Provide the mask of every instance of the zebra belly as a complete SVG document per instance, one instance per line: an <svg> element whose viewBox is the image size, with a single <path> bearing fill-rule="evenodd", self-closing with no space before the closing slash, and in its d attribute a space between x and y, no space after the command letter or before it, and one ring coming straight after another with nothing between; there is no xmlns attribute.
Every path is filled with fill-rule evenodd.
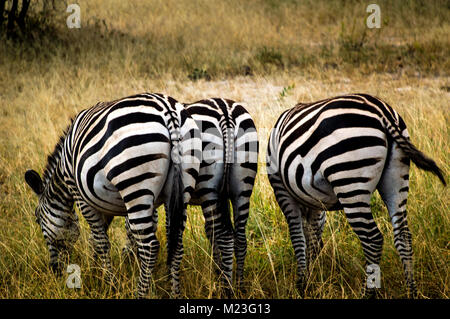
<svg viewBox="0 0 450 319"><path fill-rule="evenodd" d="M118 213L125 214L126 212L126 208L123 200L117 189L113 184L109 182L103 174L97 174L96 179L94 183L94 189L96 190L96 194L102 199L110 204L114 208L103 208L104 212L106 213L110 212L114 214L114 213Z"/></svg>
<svg viewBox="0 0 450 319"><path fill-rule="evenodd" d="M317 210L335 210L339 205L339 201L334 193L327 193L323 192L316 196L312 196L308 193L298 193L292 194L299 202L308 207Z"/></svg>
<svg viewBox="0 0 450 319"><path fill-rule="evenodd" d="M286 188L295 199L304 205L316 210L329 210L339 202L330 184L323 176L321 171L316 172L313 177L308 159L297 156L289 167L288 172L288 176L283 178L283 182Z"/></svg>
<svg viewBox="0 0 450 319"><path fill-rule="evenodd" d="M108 181L104 173L99 172L95 176L93 189L96 195L88 198L85 194L83 197L87 203L97 210L105 214L116 215L126 215L126 208L123 200L120 194L117 189L112 183Z"/></svg>

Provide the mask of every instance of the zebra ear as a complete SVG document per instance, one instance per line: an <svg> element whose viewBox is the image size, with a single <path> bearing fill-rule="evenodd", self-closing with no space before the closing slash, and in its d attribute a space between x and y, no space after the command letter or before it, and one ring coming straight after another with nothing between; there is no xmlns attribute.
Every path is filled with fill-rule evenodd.
<svg viewBox="0 0 450 319"><path fill-rule="evenodd" d="M44 189L43 183L40 176L39 175L36 171L32 170L28 170L25 174L25 180L27 184L31 187L34 192L38 195L42 194Z"/></svg>

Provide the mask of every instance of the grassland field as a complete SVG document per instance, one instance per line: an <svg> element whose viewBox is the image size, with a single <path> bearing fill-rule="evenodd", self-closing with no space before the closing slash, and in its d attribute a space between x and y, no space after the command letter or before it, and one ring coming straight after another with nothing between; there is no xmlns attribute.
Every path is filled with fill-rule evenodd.
<svg viewBox="0 0 450 319"><path fill-rule="evenodd" d="M81 29L68 29L66 25L66 4L59 2L51 15L41 15L40 1L34 1L28 34L19 39L0 38L0 298L133 298L137 287L138 266L123 259L120 253L126 238L123 218L116 218L110 227L111 251L115 280L112 286L103 284L101 266L93 260L88 241L89 227L80 215L81 235L71 255L71 262L81 266L82 289L66 288L65 275L57 278L48 267L48 251L34 216L37 198L25 184L23 176L26 169L33 168L42 173L48 156L72 116L99 101L107 101L141 92L163 92L185 103L209 97L224 97L243 102L255 120L261 145L259 170L251 202L251 210L247 228L248 252L245 267L245 291L234 291L234 298L301 298L295 288L296 264L285 219L278 206L265 174L264 159L268 134L281 112L299 102L307 102L350 92L365 92L382 98L397 110L406 122L413 143L438 163L448 180L450 169L449 99L450 95L450 5L448 1L377 1L381 9L381 29L367 29L367 2L354 0L330 1L259 0L249 1L162 0L129 2L121 1L78 0L81 11ZM413 236L416 279L420 298L448 298L450 279L450 201L448 188L444 188L436 177L411 165L408 203L408 223ZM323 236L324 247L313 267L305 298L359 298L364 284L364 259L359 241L350 228L342 212L330 212ZM182 264L182 296L188 298L219 298L221 294L200 208L190 206L184 238L185 252ZM392 229L387 210L376 193L371 203L375 219L384 236L380 295L384 298L406 298L406 289L402 266L394 246ZM170 289L165 261L164 211L159 209L160 226L158 232L161 248L153 276L154 280L151 298L168 298Z"/></svg>

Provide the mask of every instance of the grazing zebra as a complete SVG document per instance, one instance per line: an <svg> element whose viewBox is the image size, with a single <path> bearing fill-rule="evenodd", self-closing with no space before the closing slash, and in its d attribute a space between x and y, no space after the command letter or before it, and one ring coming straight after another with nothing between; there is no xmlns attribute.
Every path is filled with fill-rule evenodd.
<svg viewBox="0 0 450 319"><path fill-rule="evenodd" d="M212 98L184 105L189 114L193 117L201 131L203 154L196 186L191 198L190 205L201 205L205 219L205 228L207 236L213 246L213 255L224 276L223 281L228 288L232 281L233 249L236 257L236 276L237 286L240 287L243 279L243 270L247 247L245 229L249 213L250 200L257 170L258 148L258 141L255 125L250 115L242 105L231 100L216 98ZM132 251L134 245L132 236L128 236L127 251ZM234 229L231 221L229 199L233 205Z"/></svg>
<svg viewBox="0 0 450 319"><path fill-rule="evenodd" d="M114 216L127 216L131 232L137 244L140 262L140 273L137 295L142 298L148 293L152 268L155 264L160 244L155 234L158 222L156 207L163 203L167 204L170 230L168 261L172 283L172 293L179 296L179 267L183 254L182 238L186 217L186 207L194 190L201 159L201 146L200 133L194 121L182 105L172 98L161 94L144 93L105 103L100 103L78 114L58 142L53 153L49 157L42 181L38 173L32 170L25 172L25 180L39 196L39 203L35 213L50 252L50 266L56 270L60 267L59 258L60 252L71 247L79 235L76 214L73 209L75 203L90 226L96 254L103 260L107 271L111 274L110 245L107 233L108 226Z"/></svg>
<svg viewBox="0 0 450 319"><path fill-rule="evenodd" d="M231 100L218 98L212 98L184 105L201 130L203 156L196 187L190 203L196 205L201 205L205 219L205 228L207 236L213 246L216 260L221 256L221 268L226 278L231 283L233 262L233 242L236 261L236 273L237 287L241 285L243 277L244 262L247 250L247 243L245 230L249 214L250 200L257 171L258 149L258 141L256 128L253 119L242 105ZM229 199L232 203L234 224L234 235L230 217Z"/></svg>
<svg viewBox="0 0 450 319"><path fill-rule="evenodd" d="M407 224L406 211L406 204L409 187L409 167L411 159L419 168L430 171L437 175L445 186L445 180L441 171L433 160L427 157L411 144L405 123L395 110L379 99L366 94L353 94L324 100L308 104L300 104L282 113L270 135L267 154L267 164L268 176L279 204L288 222L291 239L298 265L298 286L301 293L304 289L308 262L317 254L321 228L325 219L317 216L324 216L323 210L338 210L343 209L350 225L361 241L367 265L378 265L381 257L383 237L373 219L370 206L371 195L377 188L388 209L394 232L394 243L403 264L408 289L411 296L416 295L416 287L413 275L412 240ZM369 295L374 294L374 289L369 289L364 292ZM366 276L371 271L369 266L366 270Z"/></svg>

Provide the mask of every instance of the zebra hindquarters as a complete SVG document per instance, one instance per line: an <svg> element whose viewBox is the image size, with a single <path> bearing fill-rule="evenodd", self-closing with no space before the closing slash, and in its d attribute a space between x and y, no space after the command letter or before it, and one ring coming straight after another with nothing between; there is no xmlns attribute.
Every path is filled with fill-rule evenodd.
<svg viewBox="0 0 450 319"><path fill-rule="evenodd" d="M390 157L388 162L386 163L384 171L377 188L388 210L393 228L394 234L394 244L402 262L406 279L409 295L414 298L417 294L417 290L413 272L413 261L412 238L408 225L406 206L409 188L409 159L401 148L394 142L391 147Z"/></svg>
<svg viewBox="0 0 450 319"><path fill-rule="evenodd" d="M359 149L349 152L328 163L327 167L322 173L330 184L337 199L340 205L343 209L348 222L352 229L360 240L365 258L366 266L366 287L363 289L365 297L373 297L376 293L376 288L380 288L378 284L378 278L374 278L374 270L379 275L379 265L382 252L383 240L383 236L374 220L371 208L371 197L379 182L381 177L387 156L387 149L384 145ZM372 279L377 279L376 282L371 282Z"/></svg>

